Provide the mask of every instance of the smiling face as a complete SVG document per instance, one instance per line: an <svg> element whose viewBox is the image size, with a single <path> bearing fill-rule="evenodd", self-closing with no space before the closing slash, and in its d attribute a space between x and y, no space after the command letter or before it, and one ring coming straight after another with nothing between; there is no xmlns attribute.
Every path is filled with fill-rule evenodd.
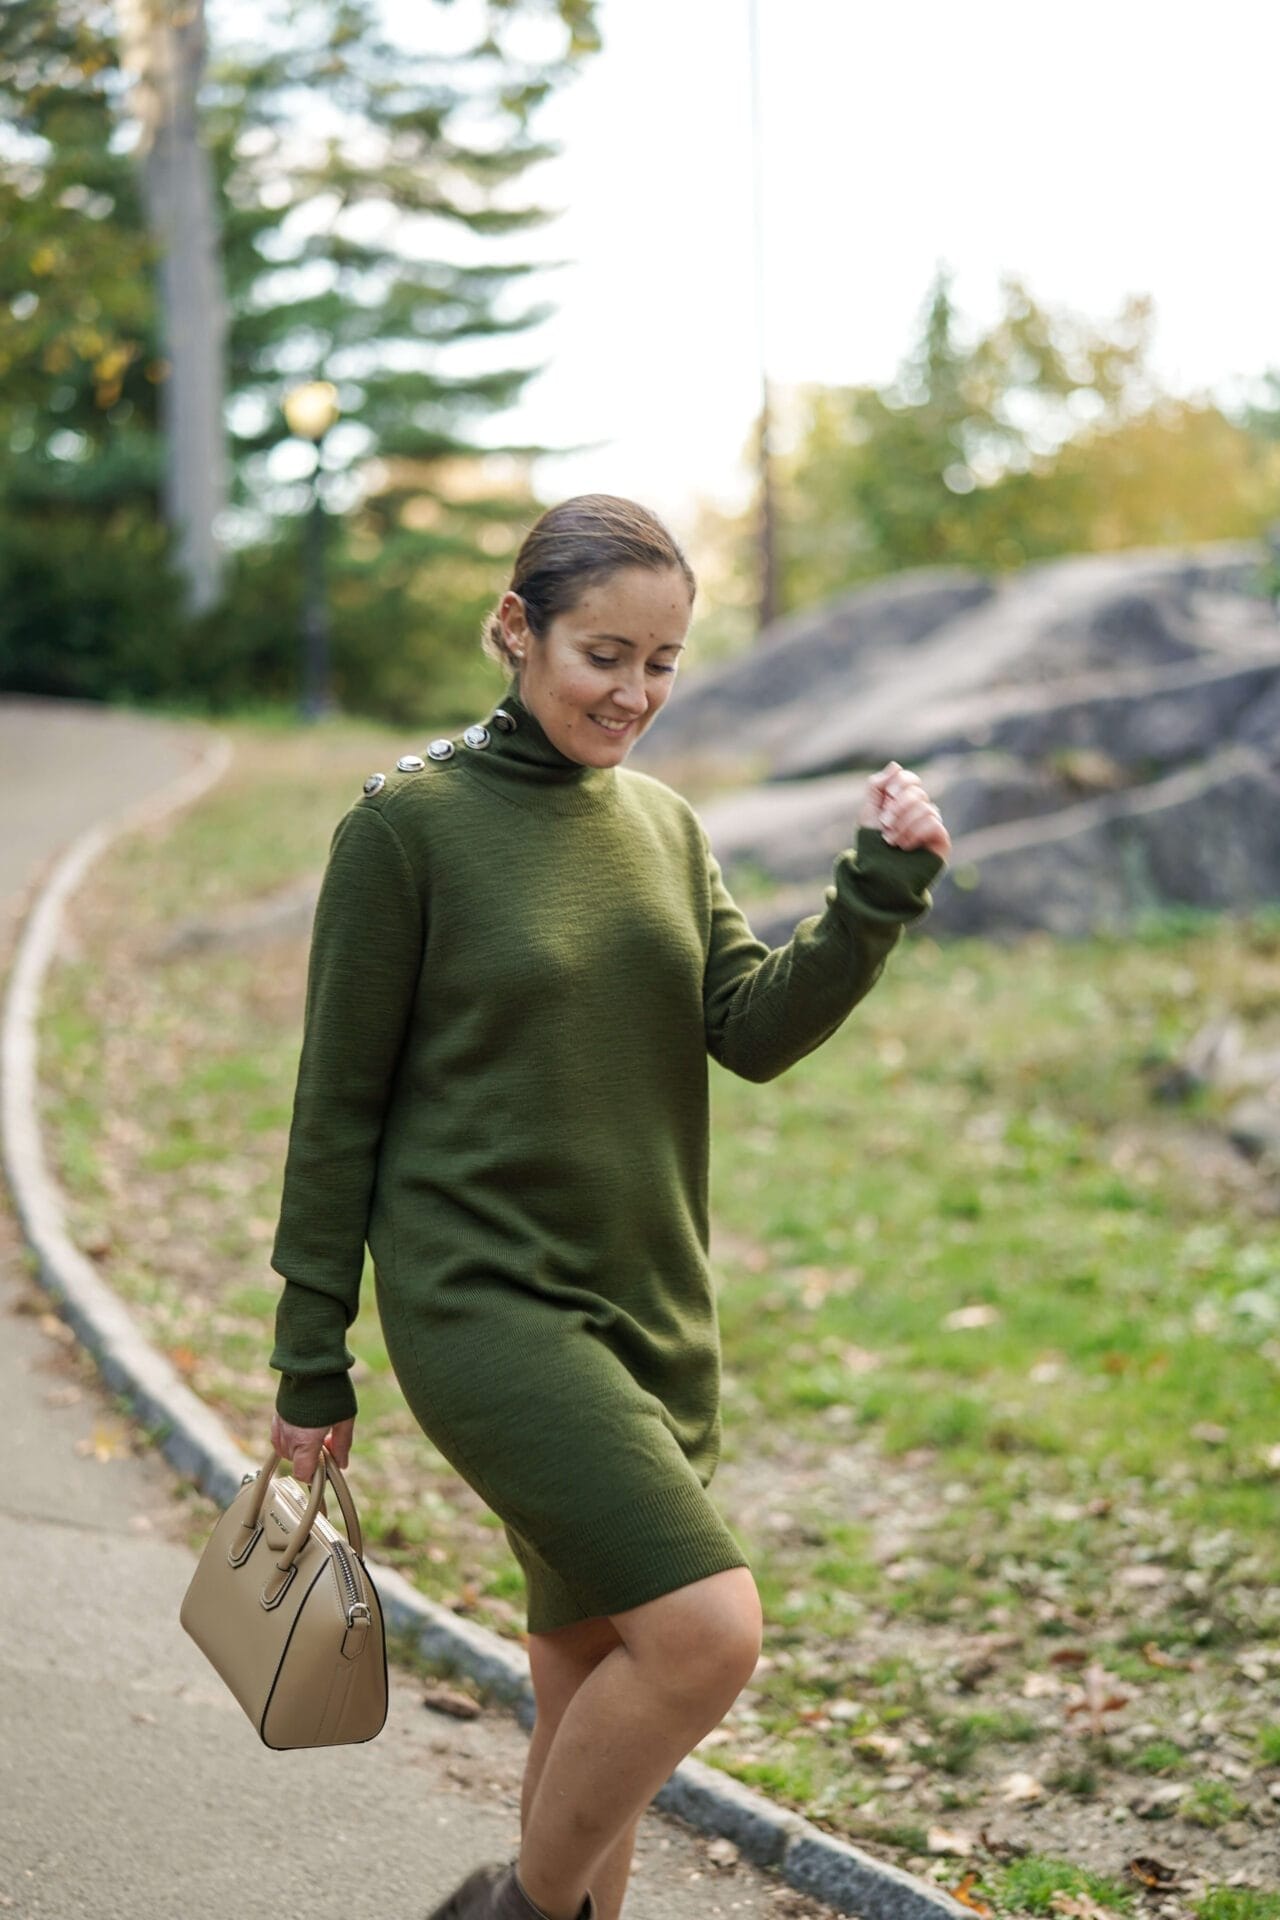
<svg viewBox="0 0 1280 1920"><path fill-rule="evenodd" d="M519 696L555 746L568 757L590 767L619 765L669 697L692 613L689 589L680 570L627 567L584 589L575 607L554 617L541 640L531 633L520 596L509 590L498 608L508 645L519 660Z"/></svg>

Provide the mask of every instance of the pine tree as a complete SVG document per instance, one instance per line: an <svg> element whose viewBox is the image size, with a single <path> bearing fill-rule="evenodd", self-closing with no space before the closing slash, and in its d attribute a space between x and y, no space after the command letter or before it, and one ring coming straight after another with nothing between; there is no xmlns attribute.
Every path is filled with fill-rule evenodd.
<svg viewBox="0 0 1280 1920"><path fill-rule="evenodd" d="M536 368L514 364L505 347L550 311L524 293L536 270L504 243L548 216L517 193L524 172L552 151L529 131L536 110L595 42L590 5L492 6L483 41L466 55L430 57L387 41L370 0L292 0L273 15L277 55L225 50L214 65L209 117L224 193L224 255L232 312L230 392L237 487L233 502L249 529L303 508L305 491L278 479L277 450L290 435L281 409L288 390L303 380L328 380L337 387L342 419L325 444L320 486L334 510L352 502L332 571L338 697L389 714L433 714L461 671L458 703L464 707L478 688L475 637L479 615L493 593L496 568L536 509L526 476L537 447L485 448L478 430L515 401ZM506 41L534 18L560 41L532 68L515 57Z"/></svg>
<svg viewBox="0 0 1280 1920"><path fill-rule="evenodd" d="M160 450L156 432L157 356L151 283L154 264L131 162L114 143L119 82L109 8L95 0L12 0L0 13L0 402L0 684L13 689L107 697L118 684L148 695L163 685L179 638L173 610L178 589L159 512Z"/></svg>
<svg viewBox="0 0 1280 1920"><path fill-rule="evenodd" d="M478 46L434 60L388 42L370 0L278 0L257 10L251 49L220 40L217 11L202 112L217 188L229 320L227 385L232 477L230 596L218 613L176 634L170 539L159 522L155 384L164 371L157 345L154 258L122 134L129 119L109 10L88 0L22 0L0 16L0 103L41 118L42 159L0 151L0 194L29 205L24 231L0 238L0 297L20 300L42 240L57 248L67 212L58 195L84 168L112 182L101 257L85 255L70 269L88 304L121 305L131 325L99 330L121 356L119 395L81 366L74 395L87 446L78 466L102 508L93 536L104 540L120 498L109 478L132 459L139 465L153 579L164 577L167 626L155 661L133 613L137 658L122 680L127 689L287 695L295 685L300 522L308 491L282 471L285 394L305 379L329 379L338 389L342 420L324 444L320 483L342 526L330 528L336 690L342 703L400 718L448 718L439 702L466 708L478 683L477 622L506 554L535 510L526 470L538 447L485 448L479 431L515 400L534 370L505 348L548 311L520 294L536 271L504 242L547 217L517 194L523 172L551 150L529 131L539 106L596 44L593 0L518 0L492 5ZM9 499L58 454L54 374L42 364L30 369L29 420L0 482ZM0 675L10 684L43 684L27 630L15 637L0 605ZM120 640L101 609L67 609L97 641L103 671L76 690L105 692ZM32 46L67 98L56 115L42 105ZM18 390L6 376L0 404L0 442L12 448ZM519 55L518 42L536 28L543 37L536 61Z"/></svg>

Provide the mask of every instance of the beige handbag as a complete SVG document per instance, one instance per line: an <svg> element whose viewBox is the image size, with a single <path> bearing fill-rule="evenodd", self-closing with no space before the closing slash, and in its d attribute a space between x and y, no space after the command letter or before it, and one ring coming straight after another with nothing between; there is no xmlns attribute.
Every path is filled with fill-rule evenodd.
<svg viewBox="0 0 1280 1920"><path fill-rule="evenodd" d="M180 1621L227 1684L269 1748L290 1749L367 1741L380 1733L387 1715L388 1687L384 1622L378 1596L363 1561L361 1529L350 1491L332 1456L323 1448L306 1500L299 1482L273 1478L281 1456L272 1449L263 1468L245 1476L239 1493L220 1517L196 1567L180 1608ZM346 1527L345 1540L322 1512L326 1478L332 1483Z"/></svg>

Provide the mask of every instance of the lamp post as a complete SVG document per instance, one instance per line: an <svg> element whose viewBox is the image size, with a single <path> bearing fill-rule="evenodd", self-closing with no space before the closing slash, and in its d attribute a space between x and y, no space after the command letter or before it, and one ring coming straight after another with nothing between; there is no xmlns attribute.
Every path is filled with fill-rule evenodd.
<svg viewBox="0 0 1280 1920"><path fill-rule="evenodd" d="M752 187L757 347L760 372L761 406L757 447L758 483L757 559L758 563L757 637L767 630L778 614L777 530L772 397L769 370L765 252L764 139L758 0L748 0L748 26L752 143Z"/></svg>
<svg viewBox="0 0 1280 1920"><path fill-rule="evenodd" d="M329 638L324 576L325 514L319 483L322 441L339 416L336 388L329 382L316 380L295 388L284 398L283 409L291 433L312 443L315 457L311 478L311 500L305 533L302 630L303 642L303 693L300 712L305 720L314 721L333 709L329 694Z"/></svg>

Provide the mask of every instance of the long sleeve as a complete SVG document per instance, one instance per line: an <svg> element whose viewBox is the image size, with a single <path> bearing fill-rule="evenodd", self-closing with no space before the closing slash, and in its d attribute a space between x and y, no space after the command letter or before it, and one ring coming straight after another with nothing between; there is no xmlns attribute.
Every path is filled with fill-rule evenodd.
<svg viewBox="0 0 1280 1920"><path fill-rule="evenodd" d="M316 907L309 958L302 1042L278 1223L270 1264L286 1283L277 1308L271 1367L281 1372L276 1408L290 1423L317 1426L353 1415L356 1409L345 1335L358 1310L366 1233L385 1109L415 997L423 952L424 912L417 882L400 837L377 810L357 804L336 825Z"/></svg>
<svg viewBox="0 0 1280 1920"><path fill-rule="evenodd" d="M921 920L933 904L927 887L946 864L940 856L925 848L905 850L890 846L876 828L859 827L856 848L841 853L834 863L834 883L826 886L824 911L800 921L789 943L771 950L757 938L727 889L719 867L707 843L711 891L711 929L704 979L704 1008L708 1051L719 1063L743 1078L761 1082L774 1078L829 1038L877 981L905 926Z"/></svg>

